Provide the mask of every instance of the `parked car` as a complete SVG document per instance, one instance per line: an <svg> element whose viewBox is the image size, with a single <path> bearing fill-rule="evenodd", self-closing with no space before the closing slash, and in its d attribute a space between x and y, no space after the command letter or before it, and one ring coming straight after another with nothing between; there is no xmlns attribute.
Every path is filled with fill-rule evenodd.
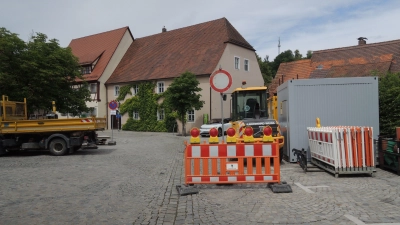
<svg viewBox="0 0 400 225"><path fill-rule="evenodd" d="M218 129L218 136L222 136L222 128L221 119L211 119L209 123L205 124L203 124L200 128L200 134L202 137L207 136L209 136L209 133L210 129L216 127L214 128ZM228 118L224 119L224 134L228 128L232 127L232 124L230 123L231 119Z"/></svg>

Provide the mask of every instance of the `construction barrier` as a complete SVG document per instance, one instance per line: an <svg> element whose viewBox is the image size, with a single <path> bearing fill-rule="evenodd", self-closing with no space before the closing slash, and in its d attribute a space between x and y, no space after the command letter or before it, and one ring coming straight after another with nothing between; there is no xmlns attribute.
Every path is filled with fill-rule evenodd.
<svg viewBox="0 0 400 225"><path fill-rule="evenodd" d="M215 144L187 144L185 151L185 184L222 184L227 183L231 184L236 183L280 183L280 174L279 147L278 143L260 143L237 143L229 144L225 143ZM273 167L271 167L271 158L273 163Z"/></svg>
<svg viewBox="0 0 400 225"><path fill-rule="evenodd" d="M335 174L336 178L340 174L346 174L367 173L372 175L375 171L375 162L373 138L373 131L372 127L362 127L340 126L334 127L311 127L307 128L311 157L311 162L316 165Z"/></svg>
<svg viewBox="0 0 400 225"><path fill-rule="evenodd" d="M272 136L272 127L266 126L262 129L264 134L261 141L255 141L253 134L253 128L247 126L243 132L243 141L237 138L235 129L231 128L227 129L227 136L226 143L223 141L219 144L218 131L215 127L209 130L210 137L208 142L200 143L200 130L197 128L192 128L190 132L191 133L190 144L185 142L186 147L184 153L185 185L177 185L176 187L180 195L198 194L198 190L189 186L196 184L229 184L252 183L268 183L268 187L275 193L288 193L292 192L290 185L280 180L280 164L279 143L275 142Z"/></svg>

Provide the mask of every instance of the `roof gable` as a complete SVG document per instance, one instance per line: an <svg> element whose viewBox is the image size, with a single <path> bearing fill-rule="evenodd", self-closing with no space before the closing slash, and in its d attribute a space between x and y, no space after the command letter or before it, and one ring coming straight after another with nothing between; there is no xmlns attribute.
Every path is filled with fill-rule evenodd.
<svg viewBox="0 0 400 225"><path fill-rule="evenodd" d="M112 56L117 48L124 35L127 30L130 33L129 27L124 27L118 29L105 32L84 37L80 38L74 39L70 42L69 46L71 49L73 54L78 58L81 65L93 63L97 58L98 60L96 64L91 73L83 76L85 80L90 81L99 79L103 73Z"/></svg>
<svg viewBox="0 0 400 225"><path fill-rule="evenodd" d="M106 83L118 83L147 80L171 78L177 77L185 71L189 71L197 75L211 74L217 65L228 42L248 49L254 51L253 47L245 40L229 22L226 18L221 18L216 20L165 32L141 38L135 39L127 51L119 64L111 76Z"/></svg>

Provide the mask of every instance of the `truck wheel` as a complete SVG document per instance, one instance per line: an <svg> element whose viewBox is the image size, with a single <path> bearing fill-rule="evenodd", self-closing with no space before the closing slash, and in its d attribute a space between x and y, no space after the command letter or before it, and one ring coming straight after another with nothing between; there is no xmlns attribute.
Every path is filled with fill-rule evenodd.
<svg viewBox="0 0 400 225"><path fill-rule="evenodd" d="M220 127L218 130L218 137L221 137L222 135L222 129Z"/></svg>
<svg viewBox="0 0 400 225"><path fill-rule="evenodd" d="M61 156L66 154L68 150L66 143L64 140L65 139L58 138L54 138L56 139L51 140L49 147L49 149L51 154L57 156Z"/></svg>

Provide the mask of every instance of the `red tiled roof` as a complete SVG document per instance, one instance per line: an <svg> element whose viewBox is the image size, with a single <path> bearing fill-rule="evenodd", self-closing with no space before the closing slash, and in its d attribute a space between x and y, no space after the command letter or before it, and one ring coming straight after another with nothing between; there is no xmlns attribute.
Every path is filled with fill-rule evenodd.
<svg viewBox="0 0 400 225"><path fill-rule="evenodd" d="M75 56L79 58L79 62L81 65L93 63L96 59L100 58L99 59L92 72L83 76L86 81L91 81L99 79L103 73L107 65L118 46L123 36L127 30L130 32L129 27L125 27L105 32L84 37L80 38L74 39L70 42L69 46L72 50L72 52Z"/></svg>
<svg viewBox="0 0 400 225"><path fill-rule="evenodd" d="M314 51L311 60L300 64L300 62L305 60L286 63L281 63L276 76L273 80L269 87L270 91L270 94L276 93L276 88L285 81L295 78L294 74L299 73L296 71L304 71L303 75L299 75L298 79L311 78L325 78L348 77L354 77L371 76L375 71L379 75L388 72L400 72L400 39L391 41L361 45L340 48ZM283 82L282 81L282 74L284 75Z"/></svg>
<svg viewBox="0 0 400 225"><path fill-rule="evenodd" d="M340 48L317 51L313 51L312 62L312 66L315 68L320 65L322 65L324 70L334 66L355 65L365 65L369 68L374 68L374 64L378 67L382 65L379 63L385 62L392 61L392 64L390 68L391 72L400 72L400 39L391 41L361 45ZM352 67L343 67L348 69L352 69Z"/></svg>
<svg viewBox="0 0 400 225"><path fill-rule="evenodd" d="M390 70L389 69L391 64L391 61L386 61L382 62L375 63L361 64L350 64L338 66L332 66L328 73L325 77L327 78L348 77L359 77L370 76L373 74L370 72L376 72L379 74L385 73Z"/></svg>
<svg viewBox="0 0 400 225"><path fill-rule="evenodd" d="M270 95L277 92L276 88L281 84L288 80L295 79L307 79L313 69L311 66L311 60L309 59L302 59L304 60L292 61L294 62L281 63L279 67L276 75L269 86L269 91Z"/></svg>
<svg viewBox="0 0 400 225"><path fill-rule="evenodd" d="M211 74L217 65L225 49L226 43L230 43L255 51L254 49L229 22L226 18L221 18L216 20L165 32L141 38L135 39L111 76L106 83L118 83L158 79L177 77L185 71L189 71L197 75Z"/></svg>

